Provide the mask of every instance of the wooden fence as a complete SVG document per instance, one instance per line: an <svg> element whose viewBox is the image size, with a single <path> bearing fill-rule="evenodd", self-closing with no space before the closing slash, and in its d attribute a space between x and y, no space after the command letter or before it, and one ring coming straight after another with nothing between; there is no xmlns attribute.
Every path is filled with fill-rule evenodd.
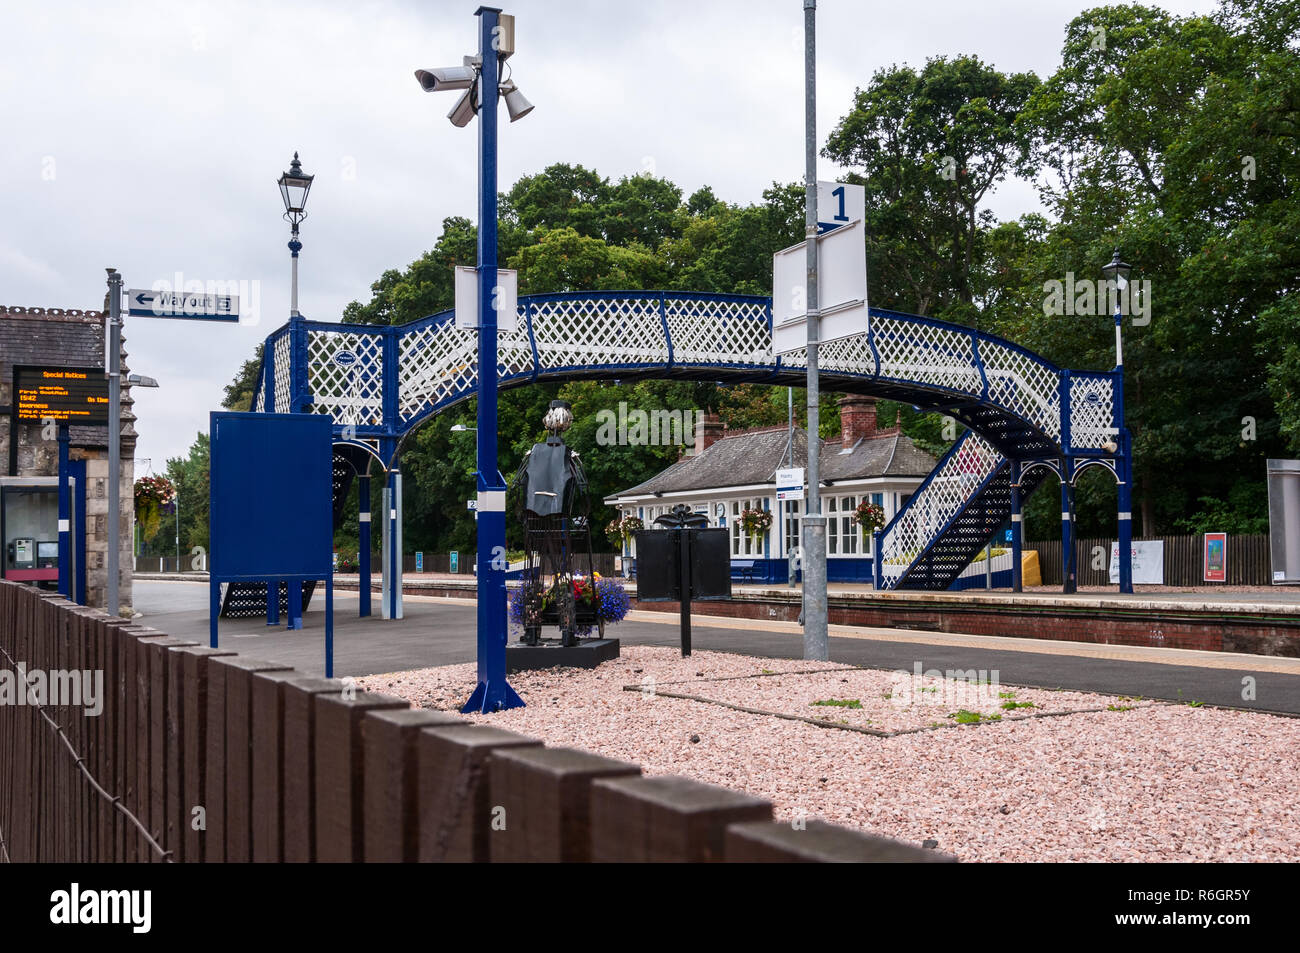
<svg viewBox="0 0 1300 953"><path fill-rule="evenodd" d="M1246 585L1267 586L1271 584L1270 558L1267 535L1227 536L1227 581L1223 583L1208 583L1203 580L1202 546L1204 538L1200 535L1153 537L1154 541L1164 541L1164 585L1186 587L1206 585ZM1104 586L1112 584L1109 579L1109 557L1113 538L1077 539L1075 553L1078 586ZM1026 542L1023 548L1037 550L1044 585L1062 585L1062 552L1060 539L1041 542ZM1093 567L1098 548L1102 555L1100 570Z"/></svg>
<svg viewBox="0 0 1300 953"><path fill-rule="evenodd" d="M639 766L572 749L548 748L534 739L437 711L414 709L403 699L351 690L345 681L309 677L283 665L200 646L15 583L0 580L0 678L30 683L26 694L0 694L0 860L18 862L161 861L951 861L933 851L812 820L801 826L774 822L769 801L675 776L644 776ZM91 672L89 694L72 694L70 672ZM94 673L102 673L102 693L94 692Z"/></svg>

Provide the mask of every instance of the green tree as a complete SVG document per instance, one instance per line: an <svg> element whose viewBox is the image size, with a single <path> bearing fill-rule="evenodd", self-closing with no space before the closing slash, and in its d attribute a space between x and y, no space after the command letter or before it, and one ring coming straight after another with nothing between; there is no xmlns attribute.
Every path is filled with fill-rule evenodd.
<svg viewBox="0 0 1300 953"><path fill-rule="evenodd" d="M853 181L865 185L869 261L873 302L883 306L972 323L976 319L974 273L979 265L981 233L992 218L980 209L990 190L1012 172L1024 138L1015 123L1039 81L1032 73L1004 74L971 56L931 58L920 72L903 65L878 71L866 89L857 90L853 108L832 131L823 154L854 170Z"/></svg>

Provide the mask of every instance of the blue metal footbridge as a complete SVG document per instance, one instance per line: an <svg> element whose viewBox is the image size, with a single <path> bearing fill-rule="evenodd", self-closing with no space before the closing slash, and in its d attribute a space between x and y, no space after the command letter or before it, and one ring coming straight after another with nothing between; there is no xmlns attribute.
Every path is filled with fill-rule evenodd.
<svg viewBox="0 0 1300 953"><path fill-rule="evenodd" d="M892 521L876 534L874 550L876 589L946 590L1009 518L1012 524L1013 588L1020 589L1021 501L1051 474L1061 486L1063 553L1072 554L1073 488L1078 475L1090 465L1109 469L1119 485L1119 533L1122 570L1130 536L1131 441L1123 420L1122 373L1065 370L1007 340L972 329L919 316L872 308L864 332L820 345L821 388L866 394L949 415L967 428ZM477 333L456 327L451 310L399 326L353 325L294 318L266 338L254 412L325 414L333 418L335 441L335 519L340 520L352 478L362 479L362 614L369 612L369 479L372 472L388 480L385 508L384 616L400 617L400 452L403 440L430 417L476 395ZM650 291L547 294L519 298L515 330L498 332L499 387L575 379L676 379L803 386L807 367L803 351L773 354L771 301L767 297ZM1073 566L1067 564L1065 588L1073 589ZM1131 589L1130 575L1121 571L1121 589Z"/></svg>

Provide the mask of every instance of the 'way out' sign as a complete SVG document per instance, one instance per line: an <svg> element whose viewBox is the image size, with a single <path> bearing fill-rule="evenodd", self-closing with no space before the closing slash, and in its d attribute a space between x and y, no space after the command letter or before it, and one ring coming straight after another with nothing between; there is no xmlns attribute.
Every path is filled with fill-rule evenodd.
<svg viewBox="0 0 1300 953"><path fill-rule="evenodd" d="M238 308L239 296L193 292L131 289L127 291L128 301L128 314L132 316L176 318L237 322L239 318Z"/></svg>

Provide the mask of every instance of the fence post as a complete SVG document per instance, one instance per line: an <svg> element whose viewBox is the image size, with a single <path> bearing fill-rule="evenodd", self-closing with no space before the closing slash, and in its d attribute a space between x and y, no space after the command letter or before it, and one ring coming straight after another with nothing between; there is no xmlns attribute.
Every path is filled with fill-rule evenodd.
<svg viewBox="0 0 1300 953"><path fill-rule="evenodd" d="M956 857L915 845L838 827L817 819L808 819L797 829L792 822L761 821L732 824L727 828L725 838L725 862L754 863L826 862L845 863L956 863Z"/></svg>
<svg viewBox="0 0 1300 953"><path fill-rule="evenodd" d="M214 659L213 668L223 670L225 696L224 717L225 734L224 807L224 823L225 861L230 862L247 862L251 860L253 832L252 807L253 728L252 721L252 678L255 673L292 670L287 665L237 656Z"/></svg>
<svg viewBox="0 0 1300 953"><path fill-rule="evenodd" d="M492 863L543 862L589 862L591 858L591 785L595 779L639 775L640 766L573 749L522 746L495 750L490 760L490 789L492 801L504 811L504 828L490 832L490 856Z"/></svg>
<svg viewBox="0 0 1300 953"><path fill-rule="evenodd" d="M745 821L771 821L772 803L743 793L679 777L655 776L596 780L592 786L592 862L717 862L723 860L725 832L729 824Z"/></svg>
<svg viewBox="0 0 1300 953"><path fill-rule="evenodd" d="M465 725L470 723L450 713L420 709L371 711L362 718L361 727L366 782L364 792L364 859L368 862L413 862L417 859L419 811L417 744L420 730L427 727Z"/></svg>
<svg viewBox="0 0 1300 953"><path fill-rule="evenodd" d="M316 722L315 729L314 774L316 813L316 860L320 862L358 862L364 858L364 820L362 812L364 793L364 777L360 723L367 711L387 709L410 709L410 703L406 700L375 693L359 693L354 696L325 694L316 696L314 702Z"/></svg>
<svg viewBox="0 0 1300 953"><path fill-rule="evenodd" d="M285 862L310 862L316 860L316 796L315 792L316 700L319 695L339 695L344 685L343 681L321 678L304 678L284 683L282 700L284 745L283 787L285 803L299 805L298 810L284 811L283 848Z"/></svg>
<svg viewBox="0 0 1300 953"><path fill-rule="evenodd" d="M431 728L421 731L418 743L420 807L419 830L419 862L485 862L489 860L492 813L499 806L489 795L488 759L496 749L540 745L541 741L487 725L467 725L462 727Z"/></svg>

